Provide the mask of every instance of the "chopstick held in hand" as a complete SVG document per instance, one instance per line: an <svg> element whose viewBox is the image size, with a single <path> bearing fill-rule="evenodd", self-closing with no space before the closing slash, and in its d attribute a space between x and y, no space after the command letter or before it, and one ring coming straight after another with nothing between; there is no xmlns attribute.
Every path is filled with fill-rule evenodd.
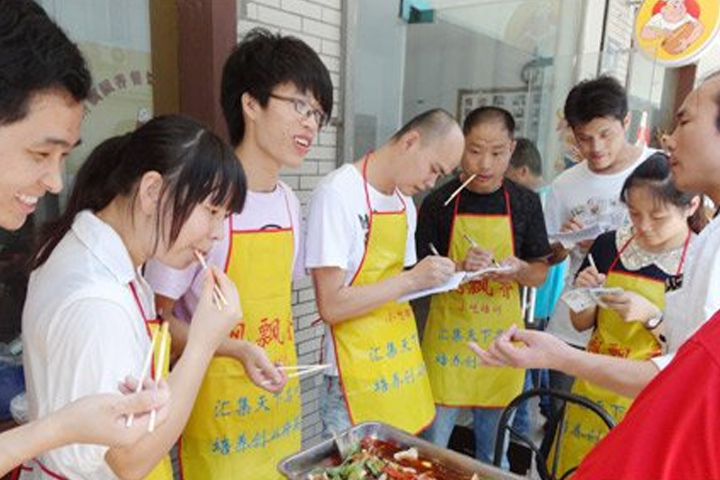
<svg viewBox="0 0 720 480"><path fill-rule="evenodd" d="M215 283L213 286L213 300L218 310L222 310L222 305L228 306L227 301L219 287ZM199 251L195 250L194 253L199 262L204 270L207 270L209 268L207 263L204 257Z"/></svg>
<svg viewBox="0 0 720 480"><path fill-rule="evenodd" d="M161 337L158 363L156 367L156 373L155 384L158 385L162 377L162 373L164 369L164 365L169 352L168 338L169 336L169 322L164 321L160 329L159 335L155 335ZM152 409L150 415L150 420L148 428L148 432L153 432L155 427L156 417L157 413L155 409Z"/></svg>
<svg viewBox="0 0 720 480"><path fill-rule="evenodd" d="M144 381L149 372L150 367L157 339L159 335L154 335L151 341L150 347L146 356L143 363L140 375L135 391L135 393L138 393L142 390ZM134 417L132 413L128 415L126 422L126 427L131 427L133 423Z"/></svg>

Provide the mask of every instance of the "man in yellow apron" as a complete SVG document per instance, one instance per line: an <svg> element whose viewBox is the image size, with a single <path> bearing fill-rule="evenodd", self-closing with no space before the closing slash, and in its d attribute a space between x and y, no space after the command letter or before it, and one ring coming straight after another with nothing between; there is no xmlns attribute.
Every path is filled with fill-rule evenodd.
<svg viewBox="0 0 720 480"><path fill-rule="evenodd" d="M381 421L413 433L421 431L432 422L435 412L427 371L422 357L414 315L407 302L397 302L401 297L412 292L444 283L454 271L454 264L449 259L438 256L428 257L407 272L402 269L415 264L414 242L415 208L410 196L431 187L439 175L450 173L459 162L463 145L462 131L450 115L443 110L431 110L414 118L376 151L368 154L354 164L348 164L333 172L320 183L311 198L306 246L306 267L311 270L320 314L327 326L325 340L325 361L336 367L326 375L321 402L321 413L325 434L341 431L360 421Z"/></svg>
<svg viewBox="0 0 720 480"><path fill-rule="evenodd" d="M277 462L301 448L302 417L299 381L286 381L275 365L297 365L291 304L292 279L302 277L300 204L295 194L279 177L281 167L299 167L320 129L326 124L332 109L332 84L327 70L315 52L299 39L272 34L257 28L247 35L229 57L224 66L221 101L232 143L248 179L248 194L243 212L227 220L224 238L207 253L207 262L224 269L237 286L243 307L244 321L220 348L206 375L191 416L180 442L180 467L184 479L278 479ZM194 310L201 281L200 266L180 272L154 262L146 268L146 276L159 295L158 304L179 317L173 323L175 339L181 344L188 326L183 321Z"/></svg>
<svg viewBox="0 0 720 480"><path fill-rule="evenodd" d="M461 175L430 194L421 205L416 236L418 253L421 258L432 253L429 246L434 245L456 263L458 270L476 271L495 266L504 270L483 275L462 285L459 290L433 295L423 338L423 352L438 411L438 417L424 436L443 447L447 445L460 408L473 408L476 459L492 462L496 427L502 409L522 391L525 372L508 368L500 369L481 367L467 344L470 340L488 346L498 334L511 325L524 327L518 285L536 286L543 282L548 268L543 258L550 253L540 202L537 194L504 178L514 147L514 120L508 111L494 107L482 107L470 113L464 122L465 144ZM450 203L446 201L472 174L474 178Z"/></svg>

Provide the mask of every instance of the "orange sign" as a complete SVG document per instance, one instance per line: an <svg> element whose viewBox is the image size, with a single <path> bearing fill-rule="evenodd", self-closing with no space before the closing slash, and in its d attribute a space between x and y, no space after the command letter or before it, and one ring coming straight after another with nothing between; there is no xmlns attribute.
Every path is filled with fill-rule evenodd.
<svg viewBox="0 0 720 480"><path fill-rule="evenodd" d="M635 29L636 41L642 52L661 64L669 66L683 66L694 62L716 37L720 23L720 2L716 0L645 0L639 10L636 18Z"/></svg>

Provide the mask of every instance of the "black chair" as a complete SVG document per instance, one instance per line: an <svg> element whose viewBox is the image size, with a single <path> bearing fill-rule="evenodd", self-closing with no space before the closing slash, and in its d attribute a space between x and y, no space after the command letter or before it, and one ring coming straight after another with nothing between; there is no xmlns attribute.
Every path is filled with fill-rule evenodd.
<svg viewBox="0 0 720 480"><path fill-rule="evenodd" d="M534 455L539 476L543 480L562 480L566 478L576 470L576 466L558 476L556 470L556 461L560 449L555 449L552 469L548 469L548 455L551 450L552 444L557 432L562 431L564 424L564 412L566 403L573 403L589 410L599 417L609 430L613 428L615 423L612 417L602 408L587 398L571 393L545 388L534 388L520 394L503 410L497 428L493 464L500 468L504 449L506 434L509 432L513 440L530 449ZM547 422L544 437L539 445L532 441L528 436L517 431L512 425L513 414L520 405L532 398L547 396L554 401L559 401L561 407Z"/></svg>

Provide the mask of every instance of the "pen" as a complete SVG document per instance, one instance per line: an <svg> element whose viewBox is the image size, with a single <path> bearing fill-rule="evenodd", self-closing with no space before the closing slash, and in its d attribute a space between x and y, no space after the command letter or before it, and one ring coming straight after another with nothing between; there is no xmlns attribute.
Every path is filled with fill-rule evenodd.
<svg viewBox="0 0 720 480"><path fill-rule="evenodd" d="M590 266L594 269L599 272L599 270L598 270L593 257L592 254L588 254L588 259Z"/></svg>
<svg viewBox="0 0 720 480"><path fill-rule="evenodd" d="M463 232L462 234L465 239L470 243L472 247L478 247L479 245L475 242L473 238L468 235L467 233ZM496 268L501 268L501 266L494 257L490 259L492 263Z"/></svg>
<svg viewBox="0 0 720 480"><path fill-rule="evenodd" d="M435 246L431 243L429 243L429 247L433 255L440 256L439 252L438 251Z"/></svg>

